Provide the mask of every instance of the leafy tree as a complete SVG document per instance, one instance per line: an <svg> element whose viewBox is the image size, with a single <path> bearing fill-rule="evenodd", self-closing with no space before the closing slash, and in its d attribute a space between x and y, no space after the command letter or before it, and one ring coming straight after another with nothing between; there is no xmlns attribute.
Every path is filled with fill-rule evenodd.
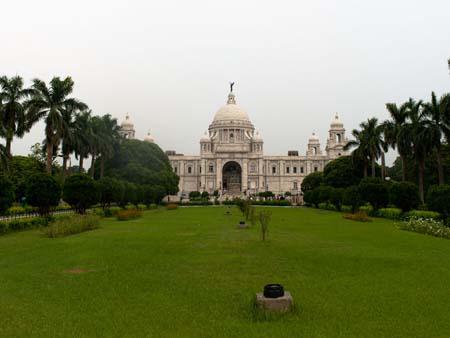
<svg viewBox="0 0 450 338"><path fill-rule="evenodd" d="M386 108L391 116L391 120L386 121L383 123L384 129L385 140L388 145L394 149L397 148L401 160L402 170L402 180L405 181L406 179L407 167L406 159L411 152L411 140L410 136L405 127L405 123L407 118L407 103L402 104L399 108L395 103L387 103Z"/></svg>
<svg viewBox="0 0 450 338"><path fill-rule="evenodd" d="M444 172L442 154L442 140L444 135L450 135L450 125L446 124L446 119L450 114L450 94L446 94L439 99L437 99L435 93L432 91L431 101L423 105L423 114L428 117L427 126L427 134L429 134L431 145L436 151L437 166L438 172L438 181L440 185L444 184Z"/></svg>
<svg viewBox="0 0 450 338"><path fill-rule="evenodd" d="M165 195L178 193L178 184L179 178L173 171L167 156L156 144L135 140L130 140L126 139L121 141L120 145L115 151L113 156L109 159L105 160L104 171L104 175L113 177L140 185L147 185L164 187Z"/></svg>
<svg viewBox="0 0 450 338"><path fill-rule="evenodd" d="M355 163L350 156L342 156L328 163L325 167L323 173L323 184L338 188L348 187L349 186L358 184L362 177L362 170L359 170L360 163ZM358 167L354 168L356 164Z"/></svg>
<svg viewBox="0 0 450 338"><path fill-rule="evenodd" d="M332 188L329 200L337 209L339 212L341 209L341 207L343 203L343 198L345 190L344 188Z"/></svg>
<svg viewBox="0 0 450 338"><path fill-rule="evenodd" d="M27 185L26 198L27 203L32 206L37 208L40 215L48 215L52 207L56 207L59 203L61 196L61 187L54 177L48 174L44 173L38 173L29 177Z"/></svg>
<svg viewBox="0 0 450 338"><path fill-rule="evenodd" d="M322 172L315 172L306 176L303 180L301 184L301 188L304 193L313 190L317 188L322 184L324 179L323 174Z"/></svg>
<svg viewBox="0 0 450 338"><path fill-rule="evenodd" d="M304 202L309 205L313 205L313 206L317 207L320 202L320 193L318 188L314 188L316 189L308 190L304 193Z"/></svg>
<svg viewBox="0 0 450 338"><path fill-rule="evenodd" d="M4 136L6 140L5 151L8 158L12 158L11 149L11 144L14 137L22 137L26 132L30 130L32 126L37 120L27 113L26 106L23 101L32 93L32 90L24 87L23 79L19 76L9 78L3 75L0 79L0 102L2 107L0 117L0 121L4 128Z"/></svg>
<svg viewBox="0 0 450 338"><path fill-rule="evenodd" d="M45 165L34 158L29 156L13 156L10 162L8 175L15 187L15 194L16 200L20 201L24 198L26 194L28 181L29 177L35 174L44 173L45 171Z"/></svg>
<svg viewBox="0 0 450 338"><path fill-rule="evenodd" d="M329 186L322 185L316 189L318 192L319 203L331 203L331 199L333 192L333 188Z"/></svg>
<svg viewBox="0 0 450 338"><path fill-rule="evenodd" d="M104 208L109 207L113 203L119 203L123 198L124 191L124 187L122 183L114 178L109 177L105 177L100 179L97 183L100 194L100 202Z"/></svg>
<svg viewBox="0 0 450 338"><path fill-rule="evenodd" d="M430 188L427 194L427 204L430 209L438 212L443 215L444 219L448 219L450 215L450 185L437 185L430 187Z"/></svg>
<svg viewBox="0 0 450 338"><path fill-rule="evenodd" d="M359 187L359 191L362 200L369 203L373 206L374 210L378 210L379 208L387 206L389 199L389 193L386 184L378 178L365 178L360 182Z"/></svg>
<svg viewBox="0 0 450 338"><path fill-rule="evenodd" d="M58 145L64 134L64 131L67 127L64 118L64 114L68 108L82 110L87 109L86 105L74 98L67 97L73 92L74 82L69 76L62 80L58 77L55 77L50 81L49 86L44 82L38 79L33 79L33 94L31 98L27 103L32 114L37 118L45 117L46 128L45 126L47 154L46 167L48 173L52 173L52 164L54 147Z"/></svg>
<svg viewBox="0 0 450 338"><path fill-rule="evenodd" d="M359 187L357 186L350 186L344 190L342 198L342 204L345 205L351 206L352 210L352 213L356 213L355 212L362 204L361 196L359 191Z"/></svg>
<svg viewBox="0 0 450 338"><path fill-rule="evenodd" d="M160 203L165 196L166 195L164 187L156 185L144 185L143 188L143 202L147 205L149 205L153 203L158 204Z"/></svg>
<svg viewBox="0 0 450 338"><path fill-rule="evenodd" d="M84 111L79 113L75 116L73 133L74 139L74 148L75 156L79 161L79 171L81 174L84 170L84 159L88 157L89 153L90 145L89 143L92 137L92 127L90 122L91 118L91 111Z"/></svg>
<svg viewBox="0 0 450 338"><path fill-rule="evenodd" d="M74 174L66 179L64 184L63 193L63 199L77 211L78 213L83 214L85 213L87 209L95 204L99 201L99 190L94 180L85 174Z"/></svg>
<svg viewBox="0 0 450 338"><path fill-rule="evenodd" d="M354 163L359 162L363 162L363 173L364 177L367 177L368 157L369 151L367 145L366 138L364 132L353 128L352 133L354 139L349 141L344 147L345 152L346 151L352 148L356 148L352 152L352 159Z"/></svg>
<svg viewBox="0 0 450 338"><path fill-rule="evenodd" d="M2 214L10 208L14 200L14 186L11 180L10 180L6 177L4 175L0 175L0 214Z"/></svg>
<svg viewBox="0 0 450 338"><path fill-rule="evenodd" d="M420 203L420 199L417 185L410 182L401 182L397 183L393 183L389 191L390 203L395 205L401 209L405 212L418 207Z"/></svg>

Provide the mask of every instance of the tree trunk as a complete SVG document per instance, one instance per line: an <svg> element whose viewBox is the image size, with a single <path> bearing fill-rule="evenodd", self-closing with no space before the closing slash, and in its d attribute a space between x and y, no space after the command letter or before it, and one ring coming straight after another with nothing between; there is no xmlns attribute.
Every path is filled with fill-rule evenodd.
<svg viewBox="0 0 450 338"><path fill-rule="evenodd" d="M439 185L443 185L444 183L444 172L442 162L442 156L441 149L438 149L437 152L437 158L438 176L438 181Z"/></svg>
<svg viewBox="0 0 450 338"><path fill-rule="evenodd" d="M94 178L95 170L95 159L96 157L94 152L92 155L91 167L90 169L91 173L91 177Z"/></svg>
<svg viewBox="0 0 450 338"><path fill-rule="evenodd" d="M425 163L424 159L420 159L418 164L419 170L419 178L418 176L419 184L419 193L422 204L424 204L424 171Z"/></svg>
<svg viewBox="0 0 450 338"><path fill-rule="evenodd" d="M13 139L8 137L6 140L5 149L6 147L6 154L9 160L12 159L11 148L12 140Z"/></svg>
<svg viewBox="0 0 450 338"><path fill-rule="evenodd" d="M103 178L104 172L104 157L103 155L100 159L100 179Z"/></svg>
<svg viewBox="0 0 450 338"><path fill-rule="evenodd" d="M84 155L81 155L80 153L79 166L79 173L82 173L83 171Z"/></svg>
<svg viewBox="0 0 450 338"><path fill-rule="evenodd" d="M381 153L381 176L383 181L385 180L386 172L385 158L385 154L383 150Z"/></svg>
<svg viewBox="0 0 450 338"><path fill-rule="evenodd" d="M407 171L407 167L406 160L404 156L405 155L400 155L402 166L402 181L406 181Z"/></svg>
<svg viewBox="0 0 450 338"><path fill-rule="evenodd" d="M63 163L62 167L63 171L63 175L64 177L67 176L67 167L68 155L63 155Z"/></svg>
<svg viewBox="0 0 450 338"><path fill-rule="evenodd" d="M368 174L367 161L368 160L364 160L364 178L367 178Z"/></svg>
<svg viewBox="0 0 450 338"><path fill-rule="evenodd" d="M46 170L48 174L50 174L52 173L52 169L53 151L53 144L47 140L47 153L46 166Z"/></svg>
<svg viewBox="0 0 450 338"><path fill-rule="evenodd" d="M376 160L374 155L372 155L371 158L371 176L374 177L376 176L376 172L375 170L376 164Z"/></svg>

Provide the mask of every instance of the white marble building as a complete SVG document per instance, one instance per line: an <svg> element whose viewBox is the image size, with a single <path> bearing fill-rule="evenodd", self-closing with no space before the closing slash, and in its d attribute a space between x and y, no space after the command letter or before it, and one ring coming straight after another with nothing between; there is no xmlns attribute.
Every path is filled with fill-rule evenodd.
<svg viewBox="0 0 450 338"><path fill-rule="evenodd" d="M200 156L185 156L172 151L167 152L174 171L180 178L179 185L179 194L185 196L192 191L206 191L212 194L216 189L223 195L232 195L251 194L268 191L278 194L289 192L295 195L301 193L301 184L304 177L310 173L323 170L324 166L331 160L345 154L343 147L347 142L344 126L336 114L331 124L325 152L321 150L319 139L313 134L309 140L306 154L301 156L295 151L289 151L287 156L265 156L263 139L255 129L247 113L237 104L234 93L230 92L226 105L218 110L207 132L200 140Z"/></svg>

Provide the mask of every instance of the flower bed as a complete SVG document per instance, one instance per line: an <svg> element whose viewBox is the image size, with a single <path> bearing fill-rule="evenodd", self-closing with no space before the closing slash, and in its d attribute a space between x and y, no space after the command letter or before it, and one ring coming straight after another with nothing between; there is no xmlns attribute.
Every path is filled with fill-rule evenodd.
<svg viewBox="0 0 450 338"><path fill-rule="evenodd" d="M407 221L400 223L399 228L402 230L411 231L415 232L443 238L450 239L450 227L445 226L442 222L434 219L428 218L418 218L411 217Z"/></svg>

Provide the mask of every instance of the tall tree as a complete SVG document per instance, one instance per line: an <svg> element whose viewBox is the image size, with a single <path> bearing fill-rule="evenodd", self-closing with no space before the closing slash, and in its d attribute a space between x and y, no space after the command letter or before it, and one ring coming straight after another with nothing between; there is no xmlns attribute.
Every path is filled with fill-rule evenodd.
<svg viewBox="0 0 450 338"><path fill-rule="evenodd" d="M32 94L32 90L24 87L23 79L19 76L9 78L3 75L0 79L0 101L2 105L1 114L1 123L4 127L3 134L6 141L5 147L6 155L10 160L12 156L11 151L11 145L14 137L22 137L32 126L37 120L32 118L27 112L23 101Z"/></svg>
<svg viewBox="0 0 450 338"><path fill-rule="evenodd" d="M115 118L113 118L108 114L101 117L101 141L99 145L100 159L100 178L104 177L104 169L105 161L109 159L113 156L115 148L118 144L120 138L119 129L120 129Z"/></svg>
<svg viewBox="0 0 450 338"><path fill-rule="evenodd" d="M399 108L396 103L387 103L386 107L391 116L391 120L388 120L383 123L384 128L385 140L393 149L397 148L402 164L402 180L406 182L407 168L407 157L411 152L411 138L406 129L405 128L405 124L407 117L407 103L402 104Z"/></svg>
<svg viewBox="0 0 450 338"><path fill-rule="evenodd" d="M420 198L422 203L424 203L424 181L425 161L428 152L432 150L433 145L430 128L428 128L428 122L426 114L424 113L422 101L417 101L410 99L407 103L407 111L408 119L405 125L405 135L410 136L412 142L414 158L418 168L418 181Z"/></svg>
<svg viewBox="0 0 450 338"><path fill-rule="evenodd" d="M354 163L361 161L363 164L363 168L364 178L368 177L368 164L369 150L367 146L366 138L363 130L353 129L352 134L354 139L349 141L344 147L346 151L352 148L355 148L352 153L352 158Z"/></svg>
<svg viewBox="0 0 450 338"><path fill-rule="evenodd" d="M91 161L90 174L92 178L94 178L95 170L95 161L97 157L100 153L100 150L104 141L102 138L102 131L103 127L101 118L98 116L93 116L90 121L92 131L91 136L89 140L89 152L91 155Z"/></svg>
<svg viewBox="0 0 450 338"><path fill-rule="evenodd" d="M50 81L49 86L44 82L38 79L33 79L33 87L34 91L32 96L28 103L30 109L34 115L40 118L44 116L46 125L45 129L47 152L46 169L49 174L52 170L52 163L54 146L58 145L64 134L64 131L67 127L64 117L65 112L69 107L73 107L77 109L82 110L88 108L85 104L74 98L68 96L73 92L74 83L70 76L62 80L58 77L55 77Z"/></svg>
<svg viewBox="0 0 450 338"><path fill-rule="evenodd" d="M364 135L365 146L367 149L371 163L371 173L372 177L376 177L376 160L380 157L381 151L382 135L381 137L382 128L379 126L377 118L372 118L360 124L362 134Z"/></svg>
<svg viewBox="0 0 450 338"><path fill-rule="evenodd" d="M442 144L444 136L450 132L449 127L445 121L450 112L450 94L446 94L439 99L438 100L434 92L431 93L431 101L423 105L423 113L428 119L426 128L427 127L432 147L436 150L436 154L438 173L438 181L439 185L444 184L444 172L442 160Z"/></svg>
<svg viewBox="0 0 450 338"><path fill-rule="evenodd" d="M89 143L92 136L92 130L90 122L91 118L91 111L84 111L77 114L75 118L74 125L74 146L75 155L79 160L79 173L83 172L84 159L88 157L89 153Z"/></svg>

